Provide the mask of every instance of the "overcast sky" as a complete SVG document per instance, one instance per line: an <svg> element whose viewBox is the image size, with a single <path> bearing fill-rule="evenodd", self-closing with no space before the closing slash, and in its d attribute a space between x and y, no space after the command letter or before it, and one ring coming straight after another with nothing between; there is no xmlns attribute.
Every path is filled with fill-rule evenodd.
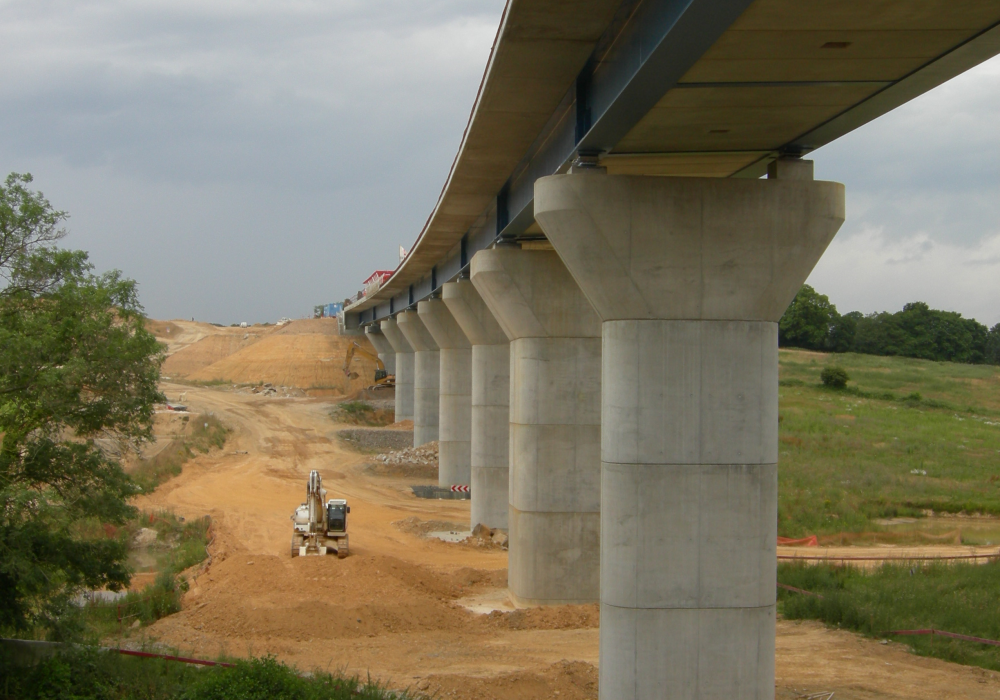
<svg viewBox="0 0 1000 700"><path fill-rule="evenodd" d="M432 209L461 139L501 15L504 0L194 0L0 0L0 171L28 172L56 207L70 211L68 246L89 250L98 269L118 268L137 280L148 314L161 318L184 317L226 323L305 316L317 304L343 299L373 270L396 266L398 245L410 246ZM1000 63L995 59L814 154L817 177L845 182L848 189L848 221L809 280L843 311L896 310L906 301L921 300L992 324L1000 320Z"/></svg>

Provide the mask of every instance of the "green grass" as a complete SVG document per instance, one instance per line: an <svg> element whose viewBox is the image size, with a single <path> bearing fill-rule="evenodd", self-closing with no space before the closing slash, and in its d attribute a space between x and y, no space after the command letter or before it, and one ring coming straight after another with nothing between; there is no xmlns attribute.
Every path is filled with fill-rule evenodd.
<svg viewBox="0 0 1000 700"><path fill-rule="evenodd" d="M339 403L329 414L335 422L359 425L374 426L388 425L394 422L394 411L376 408L370 403L358 400Z"/></svg>
<svg viewBox="0 0 1000 700"><path fill-rule="evenodd" d="M167 510L154 513L140 512L137 517L119 529L107 529L99 523L89 523L81 527L81 534L88 536L104 536L117 538L130 543L142 527L157 530L157 540L149 549L154 563L146 568L158 572L155 582L141 590L131 592L116 602L95 602L80 608L72 607L66 611L60 623L61 636L86 640L97 640L130 635L133 624L138 620L140 628L181 609L181 597L188 587L182 572L204 561L208 555L211 522L208 517L185 521ZM47 630L40 628L25 636L32 638L45 638Z"/></svg>
<svg viewBox="0 0 1000 700"><path fill-rule="evenodd" d="M225 444L230 431L215 415L201 414L185 421L188 425L183 436L176 438L153 457L141 460L130 473L133 479L146 492L154 490L160 484L181 473L184 464L200 453L207 453L213 449L221 449Z"/></svg>
<svg viewBox="0 0 1000 700"><path fill-rule="evenodd" d="M8 655L0 655L0 700L48 700L59 698L78 700L402 700L416 697L405 692L390 691L381 684L368 679L316 671L306 676L270 657L235 661L235 668L193 666L164 660L135 658L89 648L66 650L32 664L17 662Z"/></svg>
<svg viewBox="0 0 1000 700"><path fill-rule="evenodd" d="M907 644L915 653L1000 671L1000 647L935 636L893 636L886 633L896 630L931 628L1000 641L1000 561L986 564L957 563L925 565L886 564L877 569L867 571L852 567L825 565L810 566L799 563L783 563L778 565L778 580L782 583L820 594L823 599L779 589L779 609L786 619L813 619L878 638L888 638Z"/></svg>
<svg viewBox="0 0 1000 700"><path fill-rule="evenodd" d="M928 511L939 513L981 513L1000 517L1000 368L851 354L834 355L782 349L780 353L779 425L779 534L785 536L878 530L875 520L888 517L924 515ZM845 390L833 390L819 384L822 368L834 364L846 369L852 380Z"/></svg>

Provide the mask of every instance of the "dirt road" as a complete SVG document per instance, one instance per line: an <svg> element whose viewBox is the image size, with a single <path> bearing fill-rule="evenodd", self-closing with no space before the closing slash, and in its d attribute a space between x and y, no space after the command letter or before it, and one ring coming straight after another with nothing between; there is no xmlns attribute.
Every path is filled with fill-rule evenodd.
<svg viewBox="0 0 1000 700"><path fill-rule="evenodd" d="M183 473L137 503L145 509L168 508L187 518L211 514L215 523L211 565L192 581L182 612L159 621L148 630L155 637L194 655L272 653L303 668L331 668L376 676L398 687L413 687L441 697L471 699L597 698L598 610L596 605L512 611L505 603L506 552L498 548L446 543L418 535L419 522L440 521L468 527L468 501L416 500L407 486L420 480L373 476L364 472L365 458L338 444L326 404L317 399L278 399L167 384L169 395L184 390L191 411L212 411L235 431L224 452L203 456L185 465ZM783 622L778 624L778 698L794 698L821 691L836 691L835 700L898 698L995 698L1000 691L1000 680L988 672L912 656L899 644L885 645L814 624ZM303 499L307 474L318 468L331 497L346 497L352 505L350 558L290 558L291 512ZM470 611L492 607L502 608L486 615Z"/></svg>

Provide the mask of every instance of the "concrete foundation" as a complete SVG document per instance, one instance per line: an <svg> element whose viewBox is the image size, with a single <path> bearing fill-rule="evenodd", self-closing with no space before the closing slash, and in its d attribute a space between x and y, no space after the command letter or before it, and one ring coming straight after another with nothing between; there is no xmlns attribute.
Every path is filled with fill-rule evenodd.
<svg viewBox="0 0 1000 700"><path fill-rule="evenodd" d="M414 351L400 331L395 319L388 319L381 322L380 326L384 336L394 351L395 377L395 421L413 420L414 414Z"/></svg>
<svg viewBox="0 0 1000 700"><path fill-rule="evenodd" d="M472 345L471 428L471 527L481 523L491 528L508 529L509 463L509 449L510 349L507 337L470 281L460 280L443 286L442 299Z"/></svg>
<svg viewBox="0 0 1000 700"><path fill-rule="evenodd" d="M396 316L397 327L414 351L414 447L438 440L439 436L439 400L440 366L439 352L437 346L418 315L418 311L404 311Z"/></svg>
<svg viewBox="0 0 1000 700"><path fill-rule="evenodd" d="M597 600L599 592L600 542L600 377L601 345L599 320L555 253L503 247L477 253L472 262L472 282L510 340L510 466L508 583L513 598L520 604L580 603Z"/></svg>
<svg viewBox="0 0 1000 700"><path fill-rule="evenodd" d="M777 165L778 180L755 180L631 177L585 173L541 178L535 185L535 217L603 321L602 476L600 696L618 699L665 697L705 700L774 698L777 459L777 322L844 220L844 186L811 180L811 163L799 161Z"/></svg>
<svg viewBox="0 0 1000 700"><path fill-rule="evenodd" d="M382 332L379 326L370 325L365 328L366 336L376 351L379 358L383 363L387 372L391 375L395 375L395 353L391 344Z"/></svg>
<svg viewBox="0 0 1000 700"><path fill-rule="evenodd" d="M471 414L472 346L445 304L440 298L419 302L418 315L439 348L440 361L439 412L439 486L471 485Z"/></svg>

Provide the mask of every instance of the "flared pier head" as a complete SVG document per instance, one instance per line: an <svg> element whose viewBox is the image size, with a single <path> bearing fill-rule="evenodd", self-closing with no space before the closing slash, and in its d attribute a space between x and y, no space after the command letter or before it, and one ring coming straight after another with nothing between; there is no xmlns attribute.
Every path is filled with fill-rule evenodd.
<svg viewBox="0 0 1000 700"><path fill-rule="evenodd" d="M395 421L414 420L414 354L413 350L399 329L395 319L386 319L379 324L384 336L394 351L395 370Z"/></svg>
<svg viewBox="0 0 1000 700"><path fill-rule="evenodd" d="M414 352L414 447L438 440L439 434L439 398L440 368L439 351L435 342L420 319L417 311L407 310L397 315L396 320L398 328Z"/></svg>
<svg viewBox="0 0 1000 700"><path fill-rule="evenodd" d="M442 299L431 299L418 304L418 315L439 349L440 376L439 395L439 486L471 485L471 414L472 346Z"/></svg>
<svg viewBox="0 0 1000 700"><path fill-rule="evenodd" d="M706 700L774 698L778 398L777 322L844 220L844 186L834 182L813 182L811 161L777 161L768 180L612 176L587 172L541 178L535 185L535 218L603 322L600 697L620 699L663 697Z"/></svg>
<svg viewBox="0 0 1000 700"><path fill-rule="evenodd" d="M525 605L591 602L598 600L600 559L600 379L601 345L599 320L557 255L550 251L525 251L510 246L477 252L471 263L471 280L510 341L510 463L508 584L516 603Z"/></svg>
<svg viewBox="0 0 1000 700"><path fill-rule="evenodd" d="M372 325L365 328L365 332L366 336L376 351L378 357L383 363L388 374L395 375L395 352L392 346L379 327Z"/></svg>
<svg viewBox="0 0 1000 700"><path fill-rule="evenodd" d="M472 370L471 399L471 527L481 523L491 528L508 529L509 460L510 342L470 280L461 280L444 284L442 288L442 299L470 342Z"/></svg>

